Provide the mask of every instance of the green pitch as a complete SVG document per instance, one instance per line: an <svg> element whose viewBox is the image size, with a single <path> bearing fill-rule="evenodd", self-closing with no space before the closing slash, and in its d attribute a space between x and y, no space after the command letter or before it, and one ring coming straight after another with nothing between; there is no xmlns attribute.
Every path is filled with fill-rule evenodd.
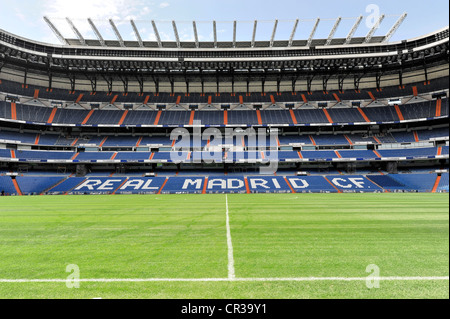
<svg viewBox="0 0 450 319"><path fill-rule="evenodd" d="M228 195L233 265L237 281L229 281L230 247L227 237L226 195L120 196L98 196L20 197L0 198L0 298L270 298L449 298L449 245L449 195L429 194L284 194L280 195ZM363 280L345 282L345 278L365 278L367 265L379 266L381 277L433 277L425 280L403 280L381 281L379 289L369 289ZM128 282L80 282L80 288L68 289L64 280L72 273L65 272L68 265L77 265L81 279L132 279ZM311 280L297 281L288 278L337 277L341 279L322 281ZM31 282L36 279L59 279L59 282ZM135 279L158 279L162 281L139 282ZM256 278L267 281L251 281ZM175 279L188 279L181 282ZM190 279L203 279L197 282Z"/></svg>

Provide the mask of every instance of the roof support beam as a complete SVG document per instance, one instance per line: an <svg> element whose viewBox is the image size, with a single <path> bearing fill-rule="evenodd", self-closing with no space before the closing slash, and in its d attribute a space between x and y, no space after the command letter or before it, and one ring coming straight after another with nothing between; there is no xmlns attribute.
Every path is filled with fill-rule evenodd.
<svg viewBox="0 0 450 319"><path fill-rule="evenodd" d="M277 33L278 24L278 20L275 20L275 24L273 26L272 37L270 39L270 47L273 47L273 43L275 42L275 37Z"/></svg>
<svg viewBox="0 0 450 319"><path fill-rule="evenodd" d="M251 46L254 47L255 45L256 38L256 34L257 30L258 22L256 19L254 23L253 33Z"/></svg>
<svg viewBox="0 0 450 319"><path fill-rule="evenodd" d="M402 68L399 72L399 84L402 89L403 86L403 72Z"/></svg>
<svg viewBox="0 0 450 319"><path fill-rule="evenodd" d="M376 31L380 26L386 15L382 14L379 19L378 21L372 28L367 35L365 39L364 44L369 43Z"/></svg>
<svg viewBox="0 0 450 319"><path fill-rule="evenodd" d="M113 20L111 19L109 19L109 22L118 40L121 47L125 47L124 42L122 37Z"/></svg>
<svg viewBox="0 0 450 319"><path fill-rule="evenodd" d="M70 82L71 90L72 91L76 91L76 78L75 74L69 73L68 76Z"/></svg>
<svg viewBox="0 0 450 319"><path fill-rule="evenodd" d="M317 19L314 26L307 43L308 48L310 45L311 47L311 44L317 30L318 26L320 22L320 18L317 18Z"/></svg>
<svg viewBox="0 0 450 319"><path fill-rule="evenodd" d="M344 81L347 75L339 75L338 78L338 82L339 92L343 92L344 90L343 91L344 85Z"/></svg>
<svg viewBox="0 0 450 319"><path fill-rule="evenodd" d="M86 45L86 42L84 38L74 24L71 20L70 18L66 18L67 23L68 23L79 40L80 41L82 45Z"/></svg>
<svg viewBox="0 0 450 319"><path fill-rule="evenodd" d="M398 20L394 25L389 31L386 35L382 42L388 42L398 29L406 18L407 17L407 13L404 13Z"/></svg>
<svg viewBox="0 0 450 319"><path fill-rule="evenodd" d="M103 78L107 84L108 90L108 94L111 94L113 90L113 77L111 76L108 77L104 75L102 75Z"/></svg>
<svg viewBox="0 0 450 319"><path fill-rule="evenodd" d="M199 40L198 35L197 26L195 21L193 21L193 29L195 40L196 48L199 48Z"/></svg>
<svg viewBox="0 0 450 319"><path fill-rule="evenodd" d="M309 75L306 80L307 80L307 92L310 93L312 92L312 83L314 79L315 75Z"/></svg>
<svg viewBox="0 0 450 319"><path fill-rule="evenodd" d="M24 76L23 84L26 86L27 85L28 73L28 62L27 65L25 69Z"/></svg>
<svg viewBox="0 0 450 319"><path fill-rule="evenodd" d="M213 27L214 43L214 47L217 48L217 41L218 43L217 36L217 26L216 21L213 21Z"/></svg>
<svg viewBox="0 0 450 319"><path fill-rule="evenodd" d="M342 19L342 17L338 17L329 35L327 40L326 45L330 45L338 28L340 23L341 23Z"/></svg>
<svg viewBox="0 0 450 319"><path fill-rule="evenodd" d="M124 93L126 94L130 91L128 91L129 85L129 80L127 76L118 75L120 76L118 77L122 80L123 84Z"/></svg>
<svg viewBox="0 0 450 319"><path fill-rule="evenodd" d="M288 46L291 47L292 47L295 35L298 27L299 21L299 20L298 18L295 22L292 32L290 37Z"/></svg>
<svg viewBox="0 0 450 319"><path fill-rule="evenodd" d="M142 95L144 92L144 87L145 81L144 77L140 76L137 76L136 78L139 84L140 94Z"/></svg>
<svg viewBox="0 0 450 319"><path fill-rule="evenodd" d="M428 76L428 67L425 59L423 59L423 64L424 70L425 80L428 84L429 79Z"/></svg>
<svg viewBox="0 0 450 319"><path fill-rule="evenodd" d="M365 44L373 42L374 36L377 42L388 43L407 17L407 13L403 13L398 19L386 35L382 37L375 36L377 30L385 19L386 15L382 14L378 17L372 23L376 22L365 37L363 43ZM354 23L344 42L347 45L351 43L353 38L364 19L364 16L359 16ZM70 45L69 40L65 38L48 17L44 17L44 19L60 41L65 45ZM339 27L341 26L343 18L338 17L331 30L324 45L331 45ZM64 18L82 45L87 45L86 40L72 20L69 18ZM91 28L102 46L106 46L106 42L99 30L90 17L87 20ZM318 18L313 21L314 25L310 35L307 41L307 46L311 46L316 36L321 19ZM139 30L136 25L135 20L129 19L130 23L134 32L136 40L141 48L145 46ZM293 26L287 46L292 48L296 33L299 27L300 19L292 20ZM125 47L124 41L113 19L109 19L109 22L121 47ZM274 47L278 29L279 21L277 18L274 22L273 29L269 43L269 47ZM180 35L178 31L176 21L172 21L173 30L176 40L177 47L181 48L181 42ZM251 47L256 47L256 37L258 29L258 20L254 20L253 33L251 41ZM159 47L162 48L162 42L158 29L154 20L151 20L156 39ZM219 44L218 39L217 21L213 20L213 27L214 47L217 48ZM237 38L237 20L233 20L233 37L232 41L233 47L238 47ZM196 48L200 47L198 30L196 21L192 21Z"/></svg>
<svg viewBox="0 0 450 319"><path fill-rule="evenodd" d="M152 20L152 24L155 36L156 37L159 48L162 48L162 42L157 28L156 24L154 20Z"/></svg>
<svg viewBox="0 0 450 319"><path fill-rule="evenodd" d="M278 20L275 20L274 26L272 34L270 43L270 47L273 47L274 42L277 30L278 22Z"/></svg>
<svg viewBox="0 0 450 319"><path fill-rule="evenodd" d="M177 28L176 22L173 19L172 23L174 34L176 39L177 47L180 48L181 46L181 44L178 31Z"/></svg>
<svg viewBox="0 0 450 319"><path fill-rule="evenodd" d="M236 47L237 37L237 21L234 21L233 26L233 45L234 49Z"/></svg>
<svg viewBox="0 0 450 319"><path fill-rule="evenodd" d="M361 74L359 75L355 74L354 77L354 87L355 91L359 91L360 84L361 80L365 75L366 74Z"/></svg>
<svg viewBox="0 0 450 319"><path fill-rule="evenodd" d="M91 91L92 93L96 93L97 91L97 78L94 74L94 76L91 76L87 73L85 73L86 78L90 81L91 85Z"/></svg>
<svg viewBox="0 0 450 319"><path fill-rule="evenodd" d="M48 74L48 89L51 90L52 90L53 76L52 72L49 69Z"/></svg>
<svg viewBox="0 0 450 319"><path fill-rule="evenodd" d="M356 21L346 38L345 45L350 44L351 41L355 33L359 27L363 19L363 16L359 16Z"/></svg>
<svg viewBox="0 0 450 319"><path fill-rule="evenodd" d="M155 77L153 74L152 76L155 86L155 93L158 94L160 93L160 79L159 77Z"/></svg>
<svg viewBox="0 0 450 319"><path fill-rule="evenodd" d="M140 47L144 47L142 38L141 37L139 32L133 19L131 19L130 22L134 31L135 35Z"/></svg>
<svg viewBox="0 0 450 319"><path fill-rule="evenodd" d="M88 18L87 20L100 43L102 47L103 46L107 46L105 44L105 41L101 34L93 22L91 18Z"/></svg>
<svg viewBox="0 0 450 319"><path fill-rule="evenodd" d="M376 77L376 85L378 90L381 89L381 78L383 75L381 72L377 74Z"/></svg>
<svg viewBox="0 0 450 319"><path fill-rule="evenodd" d="M68 45L68 41L64 38L60 32L54 25L50 20L48 17L44 16L44 20L48 25L62 44L67 45Z"/></svg>

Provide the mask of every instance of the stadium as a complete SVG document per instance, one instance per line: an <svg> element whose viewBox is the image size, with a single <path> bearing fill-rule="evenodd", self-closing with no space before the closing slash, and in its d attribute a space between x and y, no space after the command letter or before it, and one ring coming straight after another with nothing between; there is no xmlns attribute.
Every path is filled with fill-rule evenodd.
<svg viewBox="0 0 450 319"><path fill-rule="evenodd" d="M125 40L112 18L108 21L116 39L105 39L93 20L87 20L96 38L85 38L70 18L66 19L75 37L64 37L49 17L43 18L62 44L45 43L0 30L0 298L289 298L448 298L449 286L448 203L449 179L449 27L401 41L390 41L407 16L403 13L386 35L375 34L386 15L381 15L365 37L355 36L364 16L357 18L346 38L334 36L343 18L337 18L327 39L314 36L321 20L315 20L309 39L296 39L299 20L294 20L290 39L276 37L279 21L275 19L270 41L257 40L258 20L252 24L253 37L244 42L237 38L238 21L233 21L232 41L219 41L217 22L212 20L213 41L202 41L197 34L197 23L193 21L194 40L182 40L176 20L171 23L176 41L164 41L155 21L151 20L154 41L144 40L134 20L130 20L136 40ZM378 289L366 286L369 269L377 269ZM70 290L66 284L72 264L81 277L71 277L78 286Z"/></svg>

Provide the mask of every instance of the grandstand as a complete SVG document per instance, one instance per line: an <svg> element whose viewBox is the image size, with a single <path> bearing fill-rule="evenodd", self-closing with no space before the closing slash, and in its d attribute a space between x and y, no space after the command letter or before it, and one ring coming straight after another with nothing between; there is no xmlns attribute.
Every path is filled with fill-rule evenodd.
<svg viewBox="0 0 450 319"><path fill-rule="evenodd" d="M287 298L448 298L449 86L449 27L401 41L390 41L407 15L377 15L378 25L366 21L367 36L360 35L364 17L328 19L257 21L189 21L194 36L188 41L179 21L144 21L154 36L146 40L137 17L116 25L116 17L100 22L101 18L77 20L43 17L61 44L44 43L0 29L0 255L0 298ZM384 19L397 19L393 27L383 36L378 28ZM328 37L317 34L320 23L334 24ZM232 37L222 41L221 24L232 26ZM158 4L153 3L138 17L155 16ZM309 33L301 22L315 25L309 38L300 39L299 31ZM145 1L120 4L114 0L107 7L142 6ZM337 30L346 23L353 26L345 39ZM211 26L211 39L207 41L197 32ZM66 24L76 38L63 37L61 26ZM270 41L259 39L258 34L268 30L273 32ZM97 10L83 4L76 4L87 15ZM280 10L287 11L285 5L269 3L267 7ZM247 3L230 9L244 14ZM174 14L182 8L163 3ZM168 40L165 33L173 31L176 41ZM166 307L165 313L178 312L178 307ZM244 22L252 38L244 39ZM105 25L115 39L106 39ZM269 317L275 317L275 308L267 308ZM290 30L281 34L282 25Z"/></svg>
<svg viewBox="0 0 450 319"><path fill-rule="evenodd" d="M14 195L47 194L135 194L225 193L370 192L444 192L448 190L449 136L448 27L428 35L401 42L386 42L386 37L298 41L253 42L215 43L187 43L131 42L114 44L82 39L62 39L64 47L40 43L0 30L0 168L3 193ZM273 171L262 173L269 164L277 167ZM184 133L171 137L174 129L182 129Z"/></svg>

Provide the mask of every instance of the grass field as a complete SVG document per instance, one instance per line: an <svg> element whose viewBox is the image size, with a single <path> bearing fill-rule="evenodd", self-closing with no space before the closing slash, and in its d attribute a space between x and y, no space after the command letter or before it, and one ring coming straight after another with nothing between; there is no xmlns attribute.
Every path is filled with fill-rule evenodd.
<svg viewBox="0 0 450 319"><path fill-rule="evenodd" d="M272 195L83 196L27 197L0 198L0 298L283 298L449 298L449 281L445 278L436 279L423 277L449 277L449 196L436 194L292 194ZM366 267L371 264L379 266L381 277L402 277L395 280L381 281L379 290L366 287ZM68 289L64 281L70 274L65 271L68 264L76 264L79 268L82 281L79 289ZM89 279L132 279L128 282L94 281ZM56 282L32 282L37 279L60 279ZM227 202L231 238L227 236ZM158 279L162 281L141 281L135 279ZM314 280L309 277L330 278L326 280ZM345 281L356 277L362 280Z"/></svg>

